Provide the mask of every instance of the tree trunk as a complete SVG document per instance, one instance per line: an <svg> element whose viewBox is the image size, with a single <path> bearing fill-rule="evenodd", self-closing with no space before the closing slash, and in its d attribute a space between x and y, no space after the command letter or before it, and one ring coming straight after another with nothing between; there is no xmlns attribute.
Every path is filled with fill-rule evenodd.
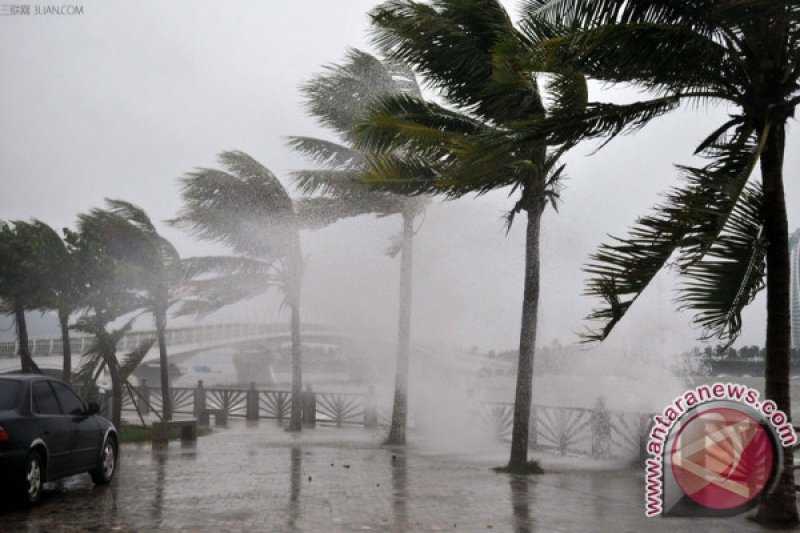
<svg viewBox="0 0 800 533"><path fill-rule="evenodd" d="M289 431L302 431L302 383L302 358L300 306L302 275L302 257L299 242L295 242L290 260L291 278L289 292L291 315L290 321L291 341L292 375L292 389L291 412L289 427Z"/></svg>
<svg viewBox="0 0 800 533"><path fill-rule="evenodd" d="M508 471L526 472L528 467L529 422L531 409L534 354L536 341L538 308L540 287L540 255L539 244L541 217L544 206L537 203L527 210L527 219L524 290L523 298L519 353L514 408L511 449Z"/></svg>
<svg viewBox="0 0 800 533"><path fill-rule="evenodd" d="M72 355L71 351L69 325L69 313L65 311L59 311L59 320L61 332L63 362L62 371L62 380L68 383L71 382Z"/></svg>
<svg viewBox="0 0 800 533"><path fill-rule="evenodd" d="M396 358L395 387L390 431L386 443L392 445L405 445L406 441L407 414L408 408L408 381L411 326L412 285L413 263L413 223L415 218L413 214L403 212L403 231L402 238L399 294L398 339Z"/></svg>
<svg viewBox="0 0 800 533"><path fill-rule="evenodd" d="M291 413L289 428L290 431L302 431L302 359L300 323L300 314L298 305L292 305L290 322L291 336L292 380L292 390Z"/></svg>
<svg viewBox="0 0 800 533"><path fill-rule="evenodd" d="M791 340L790 301L790 265L788 227L783 180L783 163L785 144L785 124L774 124L770 132L761 159L761 165L764 193L765 232L767 240L767 318L765 378L766 384L766 397L774 401L791 421L790 383L790 344ZM756 517L759 522L777 525L794 525L798 523L798 511L796 503L792 449L785 449L783 467L778 485L763 501Z"/></svg>
<svg viewBox="0 0 800 533"><path fill-rule="evenodd" d="M116 353L112 353L106 355L106 360L112 384L112 422L117 429L120 429L121 425L122 399L123 395L122 382L116 362Z"/></svg>
<svg viewBox="0 0 800 533"><path fill-rule="evenodd" d="M15 302L14 309L16 326L18 341L18 353L20 360L21 369L23 373L28 373L35 372L36 368L33 362L30 350L28 334L25 313L23 306Z"/></svg>
<svg viewBox="0 0 800 533"><path fill-rule="evenodd" d="M169 376L168 357L165 333L167 325L166 309L161 308L155 312L155 318L159 351L160 372L160 376L162 396L162 417L164 421L168 421L172 419L172 400L170 390Z"/></svg>

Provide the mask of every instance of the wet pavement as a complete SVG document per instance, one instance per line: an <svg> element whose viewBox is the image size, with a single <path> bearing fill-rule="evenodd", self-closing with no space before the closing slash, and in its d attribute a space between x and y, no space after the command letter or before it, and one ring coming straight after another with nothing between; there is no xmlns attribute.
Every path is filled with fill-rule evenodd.
<svg viewBox="0 0 800 533"><path fill-rule="evenodd" d="M227 429L218 429L189 448L173 442L166 450L153 451L149 444L123 446L119 473L111 487L94 487L87 476L76 476L47 492L41 505L29 511L5 508L0 513L0 531L50 532L55 531L273 531L278 532L405 531L629 532L652 531L664 532L699 531L734 533L759 529L743 517L720 520L698 519L645 519L642 508L642 475L634 470L602 470L602 465L577 466L567 461L543 460L550 473L527 478L492 473L489 468L502 462L502 450L483 450L457 455L418 445L405 450L380 447L381 434L358 429L317 428L298 435L288 434L270 422L249 423L233 421Z"/></svg>

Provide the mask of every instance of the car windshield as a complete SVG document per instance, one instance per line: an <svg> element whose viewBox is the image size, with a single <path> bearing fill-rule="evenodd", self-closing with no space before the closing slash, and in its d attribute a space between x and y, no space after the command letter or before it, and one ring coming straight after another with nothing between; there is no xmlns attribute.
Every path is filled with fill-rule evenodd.
<svg viewBox="0 0 800 533"><path fill-rule="evenodd" d="M0 379L0 410L7 410L15 408L17 405L18 395L20 387L19 382L11 380Z"/></svg>

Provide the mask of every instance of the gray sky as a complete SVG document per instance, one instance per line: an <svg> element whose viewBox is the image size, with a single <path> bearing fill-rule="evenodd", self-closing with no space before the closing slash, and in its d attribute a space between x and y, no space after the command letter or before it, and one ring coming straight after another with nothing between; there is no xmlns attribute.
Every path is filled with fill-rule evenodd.
<svg viewBox="0 0 800 533"><path fill-rule="evenodd" d="M173 217L180 205L176 178L193 167L214 165L217 152L238 148L253 155L288 183L288 172L306 165L285 146L285 135L327 135L305 114L297 87L322 65L341 60L347 45L368 48L366 12L378 1L272 0L268 2L110 1L84 2L83 16L0 16L0 125L0 219L38 217L57 227L73 224L76 213L101 204L104 197L123 198L145 207L155 221ZM676 180L672 163L689 161L693 147L725 117L726 109L687 109L658 121L636 136L619 139L591 158L592 146L581 147L567 157L569 178L559 213L546 214L543 231L543 260L540 340L571 342L592 302L580 296L583 286L582 264L607 233L621 233ZM487 196L433 205L420 229L416 254L414 332L418 338L499 349L516 346L521 302L524 221L522 217L506 238L501 217L514 203L502 191ZM390 236L400 229L398 219L361 218L306 236L304 247L308 262L304 318L394 335L398 265L383 254ZM689 328L690 316L672 311L673 281L666 275L651 288L611 341L635 350L644 338L670 350L692 346L698 333ZM793 210L800 199L796 182L798 158L790 131L786 181L791 229L799 224ZM743 342L762 344L764 328L763 296L747 312ZM186 257L210 249L164 224L160 227ZM236 318L282 320L274 303L239 307ZM625 100L636 95L630 91L593 87L593 99Z"/></svg>

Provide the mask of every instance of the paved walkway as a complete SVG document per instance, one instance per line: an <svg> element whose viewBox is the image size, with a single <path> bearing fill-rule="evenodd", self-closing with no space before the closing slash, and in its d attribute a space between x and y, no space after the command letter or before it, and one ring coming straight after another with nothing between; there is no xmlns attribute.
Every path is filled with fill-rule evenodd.
<svg viewBox="0 0 800 533"><path fill-rule="evenodd" d="M619 471L577 470L561 461L544 461L551 473L526 479L496 474L488 469L503 460L502 450L487 450L460 456L417 445L405 451L379 447L380 435L357 429L320 428L297 435L288 434L265 420L253 426L237 420L189 448L173 442L168 449L154 453L148 445L124 445L121 469L111 487L94 487L87 476L75 476L46 494L42 505L30 511L4 509L0 518L0 531L52 532L57 531L275 531L279 532L402 531L634 532L649 531L676 533L681 531L732 533L759 529L742 517L722 520L646 519L642 511L642 475L632 470Z"/></svg>

